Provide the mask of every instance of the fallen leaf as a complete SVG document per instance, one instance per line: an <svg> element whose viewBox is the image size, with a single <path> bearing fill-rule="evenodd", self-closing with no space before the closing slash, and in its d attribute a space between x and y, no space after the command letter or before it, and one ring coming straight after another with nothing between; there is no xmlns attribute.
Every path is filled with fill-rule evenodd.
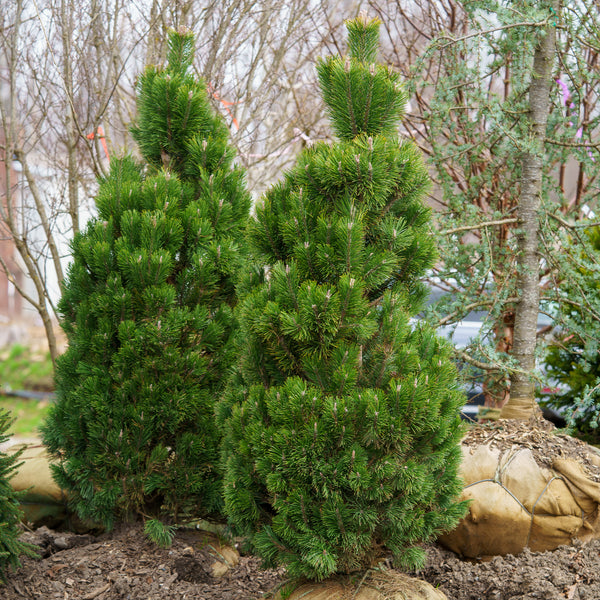
<svg viewBox="0 0 600 600"><path fill-rule="evenodd" d="M96 589L82 597L82 600L92 600L103 593L109 590L110 588L110 583L107 583L107 584L101 587Z"/></svg>

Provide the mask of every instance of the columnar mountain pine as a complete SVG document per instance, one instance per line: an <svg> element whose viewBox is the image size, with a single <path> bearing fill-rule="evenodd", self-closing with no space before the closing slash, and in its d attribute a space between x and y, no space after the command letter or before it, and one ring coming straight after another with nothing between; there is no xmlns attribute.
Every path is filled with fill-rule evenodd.
<svg viewBox="0 0 600 600"><path fill-rule="evenodd" d="M428 174L413 143L398 140L397 127L405 102L396 72L374 63L378 48L379 22L361 17L348 23L350 56L320 61L317 69L323 95L338 142L320 142L302 152L295 166L265 196L249 228L251 243L258 259L268 266L264 279L249 287L239 306L243 344L239 371L218 411L226 431L223 448L226 511L236 532L251 536L252 545L268 564L286 564L291 575L317 578L367 568L390 551L400 564L414 566L421 563L424 553L415 544L453 526L465 508L454 500L461 489L457 474L461 429L458 409L463 401L447 343L428 328L410 321L420 310L426 292L418 280L437 257L429 225L430 211L421 201L428 187Z"/></svg>
<svg viewBox="0 0 600 600"><path fill-rule="evenodd" d="M139 164L129 156L111 162L109 174L101 180L96 200L98 214L72 242L73 259L59 306L69 344L56 369L57 399L43 428L44 441L55 459L54 477L67 492L78 514L111 526L116 519L139 515L205 515L220 510L222 499L218 460L219 435L214 422L214 405L232 360L232 334L236 330L232 308L236 300L234 283L243 253L243 236L250 205L242 171L232 165L234 153L228 142L228 128L211 107L204 83L191 75L194 41L191 33L171 33L168 64L165 68L149 67L138 80L138 119L132 131L146 164Z"/></svg>

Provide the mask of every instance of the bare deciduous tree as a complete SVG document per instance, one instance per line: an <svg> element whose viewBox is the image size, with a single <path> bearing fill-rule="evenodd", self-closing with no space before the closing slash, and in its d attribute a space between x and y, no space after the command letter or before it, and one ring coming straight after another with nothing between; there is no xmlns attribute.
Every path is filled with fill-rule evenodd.
<svg viewBox="0 0 600 600"><path fill-rule="evenodd" d="M167 28L187 27L193 30L199 43L195 68L205 78L215 105L230 125L233 143L238 147L240 161L248 168L249 185L257 195L290 163L302 140L322 134L321 111L309 110L316 97L313 69L315 55L333 39L330 29L343 23L340 7L348 2L321 3L310 0L294 0L285 6L273 0L257 3L246 0L201 2L197 0L149 0L135 4L114 0L62 0L58 2L10 0L0 16L1 78L0 126L5 133L2 146L3 168L19 170L19 181L5 190L0 217L3 235L12 241L29 280L19 284L7 259L1 267L15 282L18 292L37 310L44 324L53 360L58 355L55 339L55 304L68 260L68 244L94 210L90 203L98 179L107 171L107 154L133 150L128 128L134 117L135 77L147 63L159 63L164 56Z"/></svg>
<svg viewBox="0 0 600 600"><path fill-rule="evenodd" d="M5 169L20 171L20 179L5 189L4 210L0 216L6 233L13 243L30 282L16 283L12 267L5 260L1 266L17 286L17 290L35 309L43 321L53 361L57 355L53 316L56 292L63 280L66 243L80 229L81 211L86 208L82 198L104 168L100 147L87 135L96 133L100 124L107 116L107 108L116 90L125 60L120 50L120 31L118 27L124 17L122 4L97 1L78 3L66 1L29 4L16 0L5 5L0 29L3 67L0 115L5 141L3 151Z"/></svg>

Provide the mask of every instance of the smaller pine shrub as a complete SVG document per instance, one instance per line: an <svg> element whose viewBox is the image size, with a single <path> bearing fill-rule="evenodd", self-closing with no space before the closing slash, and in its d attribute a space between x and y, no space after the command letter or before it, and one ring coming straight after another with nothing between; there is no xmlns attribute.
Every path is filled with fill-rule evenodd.
<svg viewBox="0 0 600 600"><path fill-rule="evenodd" d="M12 489L9 480L18 467L18 460L22 450L10 455L0 452L0 580L5 584L8 568L15 570L20 566L19 556L23 554L29 556L37 556L32 546L19 541L19 525L22 515L19 505L19 494ZM13 420L9 412L0 408L0 444L5 443L9 437L6 433L12 424Z"/></svg>

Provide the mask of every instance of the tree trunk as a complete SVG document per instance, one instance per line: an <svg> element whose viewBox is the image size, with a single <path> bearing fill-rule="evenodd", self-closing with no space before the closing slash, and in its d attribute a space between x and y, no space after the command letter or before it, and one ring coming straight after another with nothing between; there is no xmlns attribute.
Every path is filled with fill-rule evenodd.
<svg viewBox="0 0 600 600"><path fill-rule="evenodd" d="M539 258L538 251L539 215L542 187L542 173L547 119L550 106L550 95L556 43L556 27L550 23L545 29L545 35L541 36L535 51L529 94L530 136L528 142L528 149L522 156L521 191L517 214L519 221L517 268L517 294L519 299L516 305L513 354L519 366L511 375L510 399L501 411L501 418L513 418L526 420L533 416L538 410L534 394L534 384L531 375L535 367L535 353L537 333L537 320L539 309ZM559 7L559 0L553 0L549 5L557 15Z"/></svg>
<svg viewBox="0 0 600 600"><path fill-rule="evenodd" d="M71 38L74 30L73 15L73 6L67 0L63 0L61 4L61 17L63 53L63 74L67 105L65 117L66 141L67 154L69 213L72 227L73 235L79 233L79 207L78 188L79 184L77 147L79 132L77 126L74 102L73 81Z"/></svg>

